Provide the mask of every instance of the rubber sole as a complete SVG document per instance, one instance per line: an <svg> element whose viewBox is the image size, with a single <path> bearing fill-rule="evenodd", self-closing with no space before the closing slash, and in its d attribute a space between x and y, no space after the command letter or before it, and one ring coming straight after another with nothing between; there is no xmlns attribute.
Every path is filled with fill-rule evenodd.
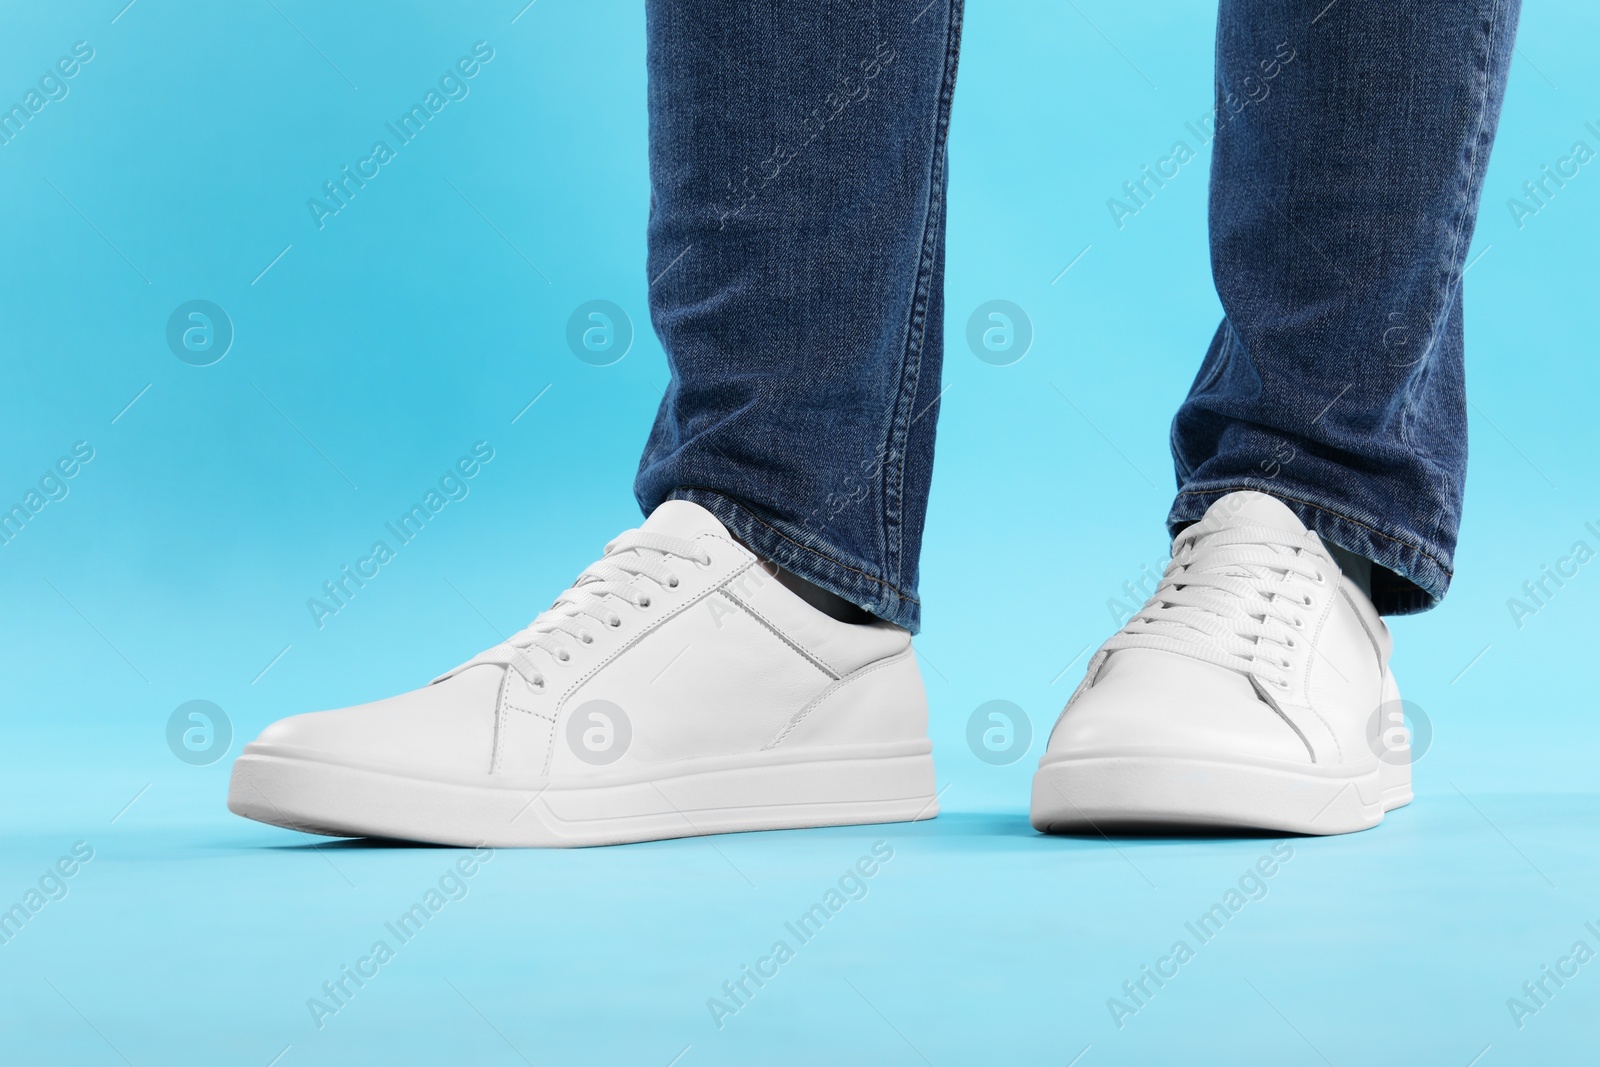
<svg viewBox="0 0 1600 1067"><path fill-rule="evenodd" d="M915 821L933 818L938 812L930 742L860 746L684 761L648 772L526 782L514 787L421 779L382 770L342 765L297 755L246 750L234 764L228 799L229 810L256 821L327 836L374 837L463 846L516 847L576 847L614 844L732 832Z"/></svg>
<svg viewBox="0 0 1600 1067"><path fill-rule="evenodd" d="M1303 764L1226 762L1171 755L1129 754L1055 759L1042 764L1034 776L1030 820L1034 828L1044 833L1095 833L1166 828L1275 831L1315 835L1341 834L1368 829L1381 822L1385 813L1412 801L1409 748L1391 751L1389 760L1374 759L1354 768L1327 769Z"/></svg>

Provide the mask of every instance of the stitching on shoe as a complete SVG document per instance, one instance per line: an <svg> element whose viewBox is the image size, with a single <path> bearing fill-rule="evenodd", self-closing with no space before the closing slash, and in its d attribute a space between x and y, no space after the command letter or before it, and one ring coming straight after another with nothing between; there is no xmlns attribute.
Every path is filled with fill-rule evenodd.
<svg viewBox="0 0 1600 1067"><path fill-rule="evenodd" d="M508 669L502 671L502 676L497 692L495 710L495 722L492 740L489 775L493 776L498 772L501 760L502 729L504 724L504 712L507 705L507 689L512 671Z"/></svg>
<svg viewBox="0 0 1600 1067"><path fill-rule="evenodd" d="M1339 593L1349 605L1358 622L1367 636L1371 644L1381 672L1385 669L1386 665L1383 660L1382 645L1377 635L1368 624L1364 614L1341 582Z"/></svg>
<svg viewBox="0 0 1600 1067"><path fill-rule="evenodd" d="M1312 763L1315 765L1319 763L1315 749L1301 728L1284 711L1277 701L1253 675L1246 675L1260 700L1272 709L1296 734L1305 746ZM1337 738L1334 745L1337 749Z"/></svg>
<svg viewBox="0 0 1600 1067"><path fill-rule="evenodd" d="M506 714L508 710L518 712L549 721L553 728L555 720L554 713L541 712L512 703L509 694L511 679L516 672L506 667L502 678L497 699L494 739L489 772L491 776L498 774L503 766L504 750L502 742L509 742L509 737L503 737L506 725Z"/></svg>
<svg viewBox="0 0 1600 1067"><path fill-rule="evenodd" d="M529 708L507 702L505 706L510 710L515 711L541 719L553 722L556 716L552 713L539 711Z"/></svg>
<svg viewBox="0 0 1600 1067"><path fill-rule="evenodd" d="M572 694L607 666L614 662L650 634L655 632L667 623L723 589L735 574L742 573L745 568L740 568L721 581L682 603L636 634L606 657L597 662L565 688L558 697L553 696L552 731L546 752L542 775L547 776L551 773L556 746L555 727ZM701 532L693 540L698 541L703 538L713 540L755 559L751 553L731 539L711 532Z"/></svg>
<svg viewBox="0 0 1600 1067"><path fill-rule="evenodd" d="M574 691L648 635L670 621L721 590L734 575L730 574L727 578L696 595L660 617L580 675L555 698L556 714L563 708L566 701ZM710 538L747 554L748 552L731 540L709 532L697 535L695 539ZM742 573L742 569L733 573Z"/></svg>
<svg viewBox="0 0 1600 1067"><path fill-rule="evenodd" d="M1308 644L1311 655L1305 679L1306 689L1306 707L1317 720L1321 722L1331 738L1339 762L1344 763L1344 757L1338 734L1331 724L1311 702L1311 678L1318 665L1318 654L1316 641L1325 632L1332 617L1335 602L1331 597L1315 629L1315 635L1309 638ZM1313 751L1313 762L1319 762Z"/></svg>
<svg viewBox="0 0 1600 1067"><path fill-rule="evenodd" d="M761 752L776 748L819 706L850 683L874 672L894 665L915 654L912 646L908 645L906 649L890 657L865 666L834 681L793 716L774 738L762 747Z"/></svg>
<svg viewBox="0 0 1600 1067"><path fill-rule="evenodd" d="M841 677L835 670L801 646L751 605L737 597L728 587L738 577L748 572L751 567L757 565L752 563L732 576L718 592L758 622L792 650L827 675L830 679L837 680Z"/></svg>

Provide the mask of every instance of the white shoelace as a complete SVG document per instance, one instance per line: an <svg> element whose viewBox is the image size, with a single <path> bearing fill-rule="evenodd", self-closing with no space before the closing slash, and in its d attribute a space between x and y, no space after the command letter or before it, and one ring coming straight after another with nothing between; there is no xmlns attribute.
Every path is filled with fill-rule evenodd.
<svg viewBox="0 0 1600 1067"><path fill-rule="evenodd" d="M1315 604L1307 586L1325 586L1334 567L1316 535L1243 524L1178 540L1175 553L1153 595L1128 623L1102 647L1103 652L1140 648L1176 653L1250 675L1282 692L1289 688L1288 673L1295 665L1288 655L1306 645L1304 613Z"/></svg>
<svg viewBox="0 0 1600 1067"><path fill-rule="evenodd" d="M475 657L470 664L498 664L516 671L533 687L543 689L547 679L529 654L537 648L562 664L572 659L569 643L592 644L591 623L614 628L622 625L618 601L641 609L650 607L652 588L675 589L681 582L669 564L674 558L705 567L711 558L690 540L636 529L624 532L606 546L603 558L587 568L551 606L511 638Z"/></svg>

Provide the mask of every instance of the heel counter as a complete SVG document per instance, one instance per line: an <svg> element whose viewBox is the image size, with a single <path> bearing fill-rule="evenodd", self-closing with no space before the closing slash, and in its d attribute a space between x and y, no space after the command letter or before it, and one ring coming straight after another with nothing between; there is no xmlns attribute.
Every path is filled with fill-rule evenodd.
<svg viewBox="0 0 1600 1067"><path fill-rule="evenodd" d="M928 708L926 691L913 649L908 645L902 653L867 665L832 683L793 717L765 748L784 746L819 746L884 743L925 740L928 732Z"/></svg>

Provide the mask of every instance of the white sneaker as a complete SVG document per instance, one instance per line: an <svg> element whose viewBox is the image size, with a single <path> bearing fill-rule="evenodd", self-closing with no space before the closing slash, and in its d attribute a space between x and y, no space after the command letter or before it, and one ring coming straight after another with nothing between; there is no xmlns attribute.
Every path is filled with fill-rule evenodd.
<svg viewBox="0 0 1600 1067"><path fill-rule="evenodd" d="M736 831L917 820L937 814L925 692L907 631L885 622L844 624L812 608L774 578L703 507L673 500L660 506L640 528L622 533L555 603L521 632L418 690L372 704L287 718L269 726L235 762L228 802L232 812L267 823L334 836L373 836L461 845L518 846L596 845Z"/></svg>
<svg viewBox="0 0 1600 1067"><path fill-rule="evenodd" d="M1173 558L1152 598L1093 658L1053 732L1032 786L1031 822L1041 832L1069 832L1176 825L1332 834L1369 828L1412 797L1408 745L1386 747L1371 735L1380 706L1398 707L1399 693L1388 667L1391 637L1366 595L1341 572L1323 544L1280 501L1256 492L1235 492L1221 498L1174 540Z"/></svg>

